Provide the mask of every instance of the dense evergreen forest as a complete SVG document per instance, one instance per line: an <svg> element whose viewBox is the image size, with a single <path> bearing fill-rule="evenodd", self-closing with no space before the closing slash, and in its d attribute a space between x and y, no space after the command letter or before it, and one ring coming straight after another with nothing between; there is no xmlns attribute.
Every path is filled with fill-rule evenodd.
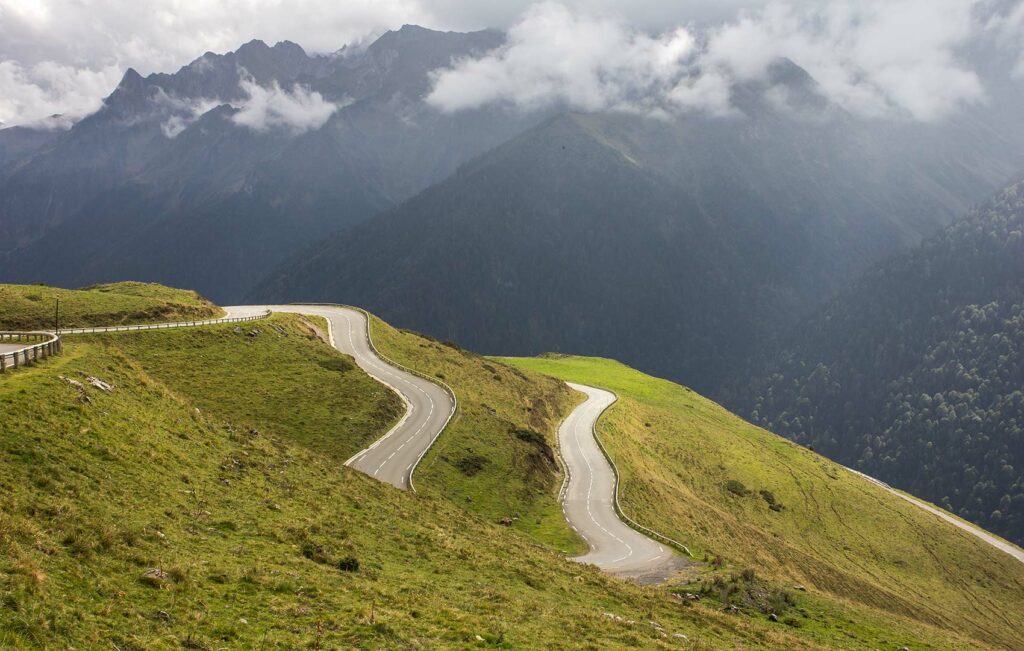
<svg viewBox="0 0 1024 651"><path fill-rule="evenodd" d="M1024 182L1015 183L987 204L911 252L878 267L833 301L810 325L801 329L758 380L735 400L755 422L829 456L936 503L1018 543L1024 542Z"/></svg>

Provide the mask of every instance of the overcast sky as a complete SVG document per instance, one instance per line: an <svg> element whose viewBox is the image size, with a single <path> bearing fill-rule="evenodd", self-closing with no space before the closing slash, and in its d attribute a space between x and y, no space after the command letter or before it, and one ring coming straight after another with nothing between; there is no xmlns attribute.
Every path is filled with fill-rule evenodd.
<svg viewBox="0 0 1024 651"><path fill-rule="evenodd" d="M969 104L986 101L986 88L965 54L981 45L999 52L1017 72L1005 83L1024 83L1024 0L568 0L540 3L523 0L13 0L0 0L0 121L6 124L28 123L56 112L77 117L96 109L130 65L142 73L175 70L208 50L226 52L253 38L295 41L311 52L330 52L409 22L437 29L466 30L493 27L511 31L509 43L501 50L438 73L431 102L443 111L496 102L530 106L558 100L585 110L615 109L657 112L682 108L727 113L726 86L733 79L757 76L772 59L788 55L810 71L833 99L860 113L937 121Z"/></svg>

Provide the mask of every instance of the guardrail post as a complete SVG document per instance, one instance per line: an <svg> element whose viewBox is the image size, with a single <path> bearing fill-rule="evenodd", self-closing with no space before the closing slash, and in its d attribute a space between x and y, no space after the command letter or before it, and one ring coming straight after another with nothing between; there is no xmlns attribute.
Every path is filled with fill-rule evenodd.
<svg viewBox="0 0 1024 651"><path fill-rule="evenodd" d="M6 355L0 355L0 373L6 372Z"/></svg>

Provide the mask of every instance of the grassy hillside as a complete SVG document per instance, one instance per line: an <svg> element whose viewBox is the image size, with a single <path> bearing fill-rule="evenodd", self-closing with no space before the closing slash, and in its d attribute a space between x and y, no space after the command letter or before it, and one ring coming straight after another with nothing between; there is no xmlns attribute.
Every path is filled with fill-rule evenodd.
<svg viewBox="0 0 1024 651"><path fill-rule="evenodd" d="M911 618L1003 648L1020 648L1024 643L1024 565L839 467L827 459L750 424L686 388L604 359L559 356L533 359L506 359L512 365L616 391L621 399L599 420L599 433L622 473L623 508L637 520L687 544L699 559L720 557L727 568L747 568L777 584L805 586L809 596L822 597L845 609L891 613L900 618ZM856 627L842 619L797 618L796 622L814 635L857 635Z"/></svg>
<svg viewBox="0 0 1024 651"><path fill-rule="evenodd" d="M322 342L308 321L283 314L259 325L256 337L229 325L174 332L127 333L69 338L64 355L0 377L0 646L5 649L440 648L591 649L821 648L784 627L730 615L703 603L687 607L662 589L639 588L570 562L521 533L474 516L443 499L401 492L339 465L339 459L390 427L395 400ZM115 385L111 393L86 384L81 390L63 378L84 382L90 375ZM286 392L289 409L261 405Z"/></svg>
<svg viewBox="0 0 1024 651"><path fill-rule="evenodd" d="M492 362L449 343L442 343L412 332L397 329L374 317L371 325L374 344L389 358L449 384L454 388L460 405L456 416L415 472L416 489L431 495L442 496L490 520L514 519L513 526L566 553L583 553L587 546L568 528L556 498L563 476L556 454L558 425L580 400L565 384L543 375Z"/></svg>
<svg viewBox="0 0 1024 651"><path fill-rule="evenodd" d="M41 285L20 285L0 284L0 329L53 329L55 302L60 299L60 326L69 328L73 327L146 323L222 317L222 310L193 291L174 289L153 283L121 282L71 290Z"/></svg>

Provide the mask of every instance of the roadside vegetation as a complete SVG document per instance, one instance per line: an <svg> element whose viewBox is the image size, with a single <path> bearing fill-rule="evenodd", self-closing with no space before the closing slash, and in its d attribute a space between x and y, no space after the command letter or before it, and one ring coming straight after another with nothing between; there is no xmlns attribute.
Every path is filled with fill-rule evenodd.
<svg viewBox="0 0 1024 651"><path fill-rule="evenodd" d="M193 291L175 289L152 283L120 282L77 289L65 289L41 285L22 285L0 284L0 329L15 330L53 329L56 300L60 299L60 324L62 328L152 323L182 320L215 318L223 316L223 310Z"/></svg>
<svg viewBox="0 0 1024 651"><path fill-rule="evenodd" d="M916 647L939 630L952 641L965 634L956 645L1020 648L1024 643L1024 565L813 452L750 424L685 387L643 374L612 360L563 356L501 360L507 364L615 391L620 398L598 422L599 434L620 471L623 509L641 523L688 545L704 575L676 586L679 592L703 593L724 608L738 605L734 599L754 583L733 578L746 572L759 578L757 590L779 590L791 628L820 641L848 640L853 645L880 648ZM751 618L766 618L765 609L753 604L742 609Z"/></svg>
<svg viewBox="0 0 1024 651"><path fill-rule="evenodd" d="M401 492L340 464L349 451L382 434L393 422L395 399L319 339L315 321L281 314L256 326L261 332L250 337L251 324L214 326L188 330L69 337L64 354L0 377L0 647L7 649L211 649L464 648L597 649L822 648L786 628L734 617L712 605L688 605L664 589L633 586L574 563L522 533L477 516L444 498ZM513 446L528 445L512 435Z"/></svg>

